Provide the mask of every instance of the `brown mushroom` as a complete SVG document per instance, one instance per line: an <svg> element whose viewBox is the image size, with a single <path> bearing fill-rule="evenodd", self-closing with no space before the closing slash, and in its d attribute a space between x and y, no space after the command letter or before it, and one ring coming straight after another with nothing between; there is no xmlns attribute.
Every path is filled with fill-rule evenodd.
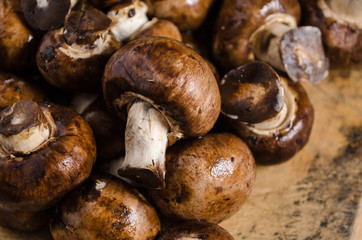
<svg viewBox="0 0 362 240"><path fill-rule="evenodd" d="M91 239L95 240L114 239L128 239L137 240L154 239L160 230L160 221L155 210L141 194L141 193L121 180L109 175L100 174L93 175L79 188L75 190L62 200L57 209L57 213L50 223L51 232L54 240L86 240Z"/></svg>
<svg viewBox="0 0 362 240"><path fill-rule="evenodd" d="M0 52L1 60L0 69L5 71L16 72L27 70L36 70L35 54L37 49L39 39L34 33L26 24L23 15L19 0L0 0Z"/></svg>
<svg viewBox="0 0 362 240"><path fill-rule="evenodd" d="M162 1L152 0L147 0L145 1L149 8L148 12L150 16L156 17L162 19L166 19L176 24L179 29L183 31L197 29L203 23L212 4L214 0L195 0L191 1L187 0L166 0Z"/></svg>
<svg viewBox="0 0 362 240"><path fill-rule="evenodd" d="M329 61L325 56L321 38L321 33L318 28L309 26L301 27L297 27L300 17L300 7L297 0L281 0L265 1L259 0L255 1L247 0L228 0L223 3L216 22L213 44L213 53L215 58L223 69L227 71L247 62L251 58L259 59L270 64L275 68L287 73L289 77L294 81L304 80L316 83L326 78L328 74L329 65Z"/></svg>
<svg viewBox="0 0 362 240"><path fill-rule="evenodd" d="M148 190L149 194L157 206L159 210L167 219L176 220L204 220L217 223L229 217L238 211L252 190L255 178L255 164L253 156L250 150L244 142L239 138L229 133L211 133L199 139L182 140L167 149L167 157L166 188L159 190Z"/></svg>
<svg viewBox="0 0 362 240"><path fill-rule="evenodd" d="M64 89L85 92L95 92L99 91L101 84L101 80L105 64L113 53L120 48L120 44L115 38L109 29L111 21L105 14L93 8L87 8L72 12L66 22L64 27L59 29L48 32L43 38L36 57L38 68L43 77L51 84L57 87Z"/></svg>
<svg viewBox="0 0 362 240"><path fill-rule="evenodd" d="M0 72L0 110L6 107L22 100L32 100L36 102L44 102L47 98L45 93L39 86L16 75L12 74L4 73Z"/></svg>
<svg viewBox="0 0 362 240"><path fill-rule="evenodd" d="M105 68L103 82L103 93L107 102L124 115L128 110L125 138L125 148L126 154L124 163L119 171L120 175L129 178L142 185L150 187L163 187L165 171L165 153L167 145L171 145L178 139L185 137L196 137L206 134L212 127L216 121L220 110L220 93L213 73L204 59L191 49L179 41L168 38L158 37L145 37L133 41L124 46L110 59Z"/></svg>
<svg viewBox="0 0 362 240"><path fill-rule="evenodd" d="M88 0L88 2L97 8L102 10L107 9L117 4L120 4L132 2L135 0Z"/></svg>
<svg viewBox="0 0 362 240"><path fill-rule="evenodd" d="M315 26L321 29L324 44L326 49L326 53L333 63L337 66L346 66L352 64L362 63L362 20L361 16L362 8L362 2L358 0L349 1L341 0L315 0L311 1L307 0L300 0L302 8L302 21L304 25L310 25Z"/></svg>
<svg viewBox="0 0 362 240"><path fill-rule="evenodd" d="M0 204L10 208L33 211L49 208L68 192L84 181L90 174L95 159L96 153L94 138L90 127L77 113L70 109L59 105L48 103L39 105L29 100L23 100L4 109L0 114L0 173Z"/></svg>
<svg viewBox="0 0 362 240"><path fill-rule="evenodd" d="M20 231L33 231L48 227L49 221L49 210L35 211L28 211L16 210L6 207L0 206L0 226Z"/></svg>
<svg viewBox="0 0 362 240"><path fill-rule="evenodd" d="M310 102L307 94L300 83L294 83L283 77L279 77L277 73L267 64L260 62L250 62L228 72L223 78L220 84L220 90L222 98L222 113L229 119L234 132L240 136L248 145L252 151L257 163L271 164L285 161L289 159L305 146L308 141L313 123L314 115L313 108Z"/></svg>
<svg viewBox="0 0 362 240"><path fill-rule="evenodd" d="M36 30L47 31L61 27L64 23L65 20L68 16L72 8L79 0L21 0L21 5L25 18L27 22L32 28Z"/></svg>
<svg viewBox="0 0 362 240"><path fill-rule="evenodd" d="M217 224L211 223L204 221L186 221L179 224L173 226L167 229L159 236L158 240L199 240L234 240L234 238L224 229Z"/></svg>
<svg viewBox="0 0 362 240"><path fill-rule="evenodd" d="M148 22L143 26L136 32L131 36L131 40L132 40L143 37L150 37L154 36L167 37L181 41L182 41L182 37L180 32L176 25L170 21L156 18L153 18L152 20Z"/></svg>

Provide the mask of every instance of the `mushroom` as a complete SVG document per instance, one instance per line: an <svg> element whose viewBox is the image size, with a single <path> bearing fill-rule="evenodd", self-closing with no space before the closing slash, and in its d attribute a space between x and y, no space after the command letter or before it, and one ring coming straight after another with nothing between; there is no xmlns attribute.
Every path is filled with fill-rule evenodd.
<svg viewBox="0 0 362 240"><path fill-rule="evenodd" d="M164 186L165 164L165 155L166 147L181 138L202 136L211 130L217 119L220 109L220 93L213 73L204 59L191 49L179 41L168 38L158 37L145 37L130 42L113 55L106 66L103 79L103 91L106 101L125 117L127 114L127 122L125 136L125 146L126 156L119 173L123 177L129 178L135 182L147 187L159 188Z"/></svg>
<svg viewBox="0 0 362 240"><path fill-rule="evenodd" d="M45 104L38 103L28 100L23 100L2 110L0 114L0 199L0 204L8 208L33 211L45 209L54 205L61 197L84 181L90 174L95 159L96 153L94 138L90 127L77 113L70 109L59 105L49 103Z"/></svg>
<svg viewBox="0 0 362 240"><path fill-rule="evenodd" d="M37 49L39 39L34 33L26 24L19 1L17 0L0 0L0 51L1 61L0 68L4 71L16 72L32 70L36 70L35 54Z"/></svg>
<svg viewBox="0 0 362 240"><path fill-rule="evenodd" d="M64 23L65 20L68 16L71 10L76 4L79 0L21 0L21 5L24 16L27 22L32 28L36 30L47 31L61 27Z"/></svg>
<svg viewBox="0 0 362 240"><path fill-rule="evenodd" d="M151 16L156 17L162 19L166 19L176 24L176 25L181 31L194 30L200 27L204 21L211 6L214 0L195 0L191 1L187 0L166 0L162 1L154 0L145 0L145 1L149 8L148 13Z"/></svg>
<svg viewBox="0 0 362 240"><path fill-rule="evenodd" d="M99 91L104 67L110 57L121 45L114 37L109 28L111 21L107 16L98 10L93 8L85 8L71 13L66 22L64 27L59 29L48 32L43 38L36 57L38 68L43 77L51 84L59 88L76 91L85 92L95 92Z"/></svg>
<svg viewBox="0 0 362 240"><path fill-rule="evenodd" d="M343 0L320 0L316 1L300 0L302 8L302 20L303 24L311 25L320 28L323 38L324 45L326 49L326 53L333 63L338 66L347 66L351 64L355 64L362 63L362 19L361 15L362 9L362 2L358 0L351 0L347 1Z"/></svg>
<svg viewBox="0 0 362 240"><path fill-rule="evenodd" d="M81 115L90 125L93 131L95 137L97 148L97 162L98 162L114 158L121 155L124 151L125 145L125 130L126 122L122 119L117 116L108 106L105 102L102 96L100 96L92 102L89 106L85 108Z"/></svg>
<svg viewBox="0 0 362 240"><path fill-rule="evenodd" d="M234 238L223 228L216 224L204 221L186 221L168 228L159 236L158 240L198 240L196 239L203 240L234 240Z"/></svg>
<svg viewBox="0 0 362 240"><path fill-rule="evenodd" d="M149 195L164 217L170 220L204 220L217 223L229 217L238 211L252 190L255 178L255 162L252 153L245 143L238 137L229 133L210 133L199 139L182 140L167 149L167 154L166 189L148 189Z"/></svg>
<svg viewBox="0 0 362 240"><path fill-rule="evenodd" d="M156 18L153 18L153 19L145 24L137 31L131 36L131 40L132 40L143 37L150 37L154 36L167 37L178 40L178 41L182 41L182 37L180 32L176 25L170 21Z"/></svg>
<svg viewBox="0 0 362 240"><path fill-rule="evenodd" d="M33 231L38 230L42 228L48 227L49 221L49 214L48 210L36 211L28 211L16 210L6 207L0 206L0 226L20 231Z"/></svg>
<svg viewBox="0 0 362 240"><path fill-rule="evenodd" d="M36 102L42 102L46 100L46 95L42 88L31 82L16 75L12 74L4 73L0 72L0 110L6 107L22 100L32 100Z"/></svg>
<svg viewBox="0 0 362 240"><path fill-rule="evenodd" d="M297 27L300 17L300 7L297 0L260 1L240 0L229 0L224 1L216 22L213 46L213 53L215 58L223 69L227 71L247 62L251 58L255 58L259 60L267 62L277 69L286 72L290 79L296 82L303 80L316 83L328 77L329 61L325 56L321 38L321 33L318 28L310 26Z"/></svg>
<svg viewBox="0 0 362 240"><path fill-rule="evenodd" d="M240 66L228 72L221 81L220 85L220 89L222 101L222 114L227 117L235 133L245 141L252 151L257 163L268 164L276 163L288 160L300 150L301 150L308 141L313 123L314 115L313 108L309 100L306 92L300 83L295 83L283 77L279 77L277 73L267 64L260 62L251 62Z"/></svg>
<svg viewBox="0 0 362 240"><path fill-rule="evenodd" d="M128 3L128 2L132 2L135 0L88 0L88 2L97 8L102 10L107 9L117 4Z"/></svg>
<svg viewBox="0 0 362 240"><path fill-rule="evenodd" d="M62 200L56 210L56 215L50 220L50 229L54 240L66 239L69 240L84 240L91 239L95 240L114 239L128 239L137 240L154 239L160 230L160 221L156 211L139 191L119 179L107 174L95 174L90 177L81 187L75 190Z"/></svg>

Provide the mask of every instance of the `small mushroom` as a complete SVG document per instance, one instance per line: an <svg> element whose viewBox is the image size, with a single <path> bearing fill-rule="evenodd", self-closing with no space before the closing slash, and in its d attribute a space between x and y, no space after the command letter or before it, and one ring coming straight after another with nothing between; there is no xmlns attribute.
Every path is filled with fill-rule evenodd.
<svg viewBox="0 0 362 240"><path fill-rule="evenodd" d="M204 221L187 221L180 223L171 227L167 229L159 236L158 240L216 240L234 240L234 238L223 228L216 224Z"/></svg>
<svg viewBox="0 0 362 240"><path fill-rule="evenodd" d="M108 9L113 6L117 4L120 4L132 2L135 0L88 0L88 2L94 6L99 9L105 10Z"/></svg>
<svg viewBox="0 0 362 240"><path fill-rule="evenodd" d="M50 222L50 228L54 240L86 240L91 239L95 240L114 239L128 239L137 240L154 239L160 230L160 221L155 210L139 191L114 176L103 174L97 174L90 177L82 186L71 193L61 201L57 208L55 217Z"/></svg>
<svg viewBox="0 0 362 240"><path fill-rule="evenodd" d="M44 228L48 227L49 221L49 210L35 211L28 211L16 210L6 207L0 206L0 226L20 231L35 231Z"/></svg>
<svg viewBox="0 0 362 240"><path fill-rule="evenodd" d="M85 92L98 92L100 88L102 76L105 64L113 53L118 50L121 44L117 41L109 29L111 21L107 16L98 10L93 8L85 8L71 13L66 22L64 27L59 29L48 32L43 38L36 57L38 68L43 77L51 84L59 88L76 91Z"/></svg>
<svg viewBox="0 0 362 240"><path fill-rule="evenodd" d="M20 1L16 0L0 0L0 52L1 60L0 69L4 71L17 72L23 71L36 70L35 56L39 40L33 31L28 27L24 18L20 4Z"/></svg>
<svg viewBox="0 0 362 240"><path fill-rule="evenodd" d="M298 27L300 16L300 7L297 0L262 1L240 0L228 0L224 1L216 22L213 49L213 53L215 58L224 70L228 71L244 63L253 58L267 62L277 69L286 72L291 80L296 81L304 80L316 83L328 77L329 61L325 56L321 38L321 33L318 28L310 26Z"/></svg>
<svg viewBox="0 0 362 240"><path fill-rule="evenodd" d="M145 1L149 8L148 14L153 17L156 17L162 19L166 19L176 24L176 25L181 31L194 30L201 26L204 21L211 6L214 0L195 0L191 1L187 0L166 0L162 1L154 0L145 0Z"/></svg>
<svg viewBox="0 0 362 240"><path fill-rule="evenodd" d="M181 41L182 41L182 37L180 32L176 25L170 21L156 18L153 18L153 19L145 24L136 32L131 36L131 40L132 40L143 37L150 37L154 36L167 37Z"/></svg>
<svg viewBox="0 0 362 240"><path fill-rule="evenodd" d="M71 109L54 104L38 104L29 100L24 100L7 107L0 112L0 173L0 204L9 208L32 211L45 209L54 205L61 197L84 181L90 174L95 159L96 153L94 138L90 127L78 114Z"/></svg>
<svg viewBox="0 0 362 240"><path fill-rule="evenodd" d="M24 16L27 22L32 28L36 30L47 31L61 27L64 23L65 20L68 16L73 6L75 6L78 0L21 0L21 5Z"/></svg>
<svg viewBox="0 0 362 240"><path fill-rule="evenodd" d="M210 133L199 139L182 140L167 149L167 156L166 189L149 190L148 192L161 213L168 219L173 220L204 220L217 223L229 217L238 211L252 190L255 178L255 162L252 153L246 144L238 137L229 133Z"/></svg>
<svg viewBox="0 0 362 240"><path fill-rule="evenodd" d="M289 159L305 146L308 141L313 123L314 115L313 109L307 94L300 83L294 83L287 79L279 76L269 65L261 62L250 62L228 72L223 78L220 84L220 90L222 98L222 114L228 118L235 133L239 135L248 145L252 151L257 163L267 164L271 164L285 161Z"/></svg>
<svg viewBox="0 0 362 240"><path fill-rule="evenodd" d="M36 102L44 102L47 97L43 89L39 86L16 75L12 74L4 73L0 72L0 110L6 107L22 100L32 100Z"/></svg>
<svg viewBox="0 0 362 240"><path fill-rule="evenodd" d="M121 176L129 178L135 182L144 186L158 188L164 186L165 164L165 154L167 146L184 137L195 137L204 135L212 128L216 121L220 110L220 93L213 73L204 59L191 49L179 41L168 38L158 37L145 37L130 42L113 55L107 64L104 72L103 85L103 91L106 101L125 117L127 114L127 121L125 137L125 145L126 157L119 172Z"/></svg>
<svg viewBox="0 0 362 240"><path fill-rule="evenodd" d="M358 0L347 1L343 0L315 0L311 1L307 0L300 0L302 8L302 21L304 25L310 25L318 27L322 31L323 41L326 49L326 53L333 63L337 66L347 66L351 64L358 64L362 63L362 1Z"/></svg>

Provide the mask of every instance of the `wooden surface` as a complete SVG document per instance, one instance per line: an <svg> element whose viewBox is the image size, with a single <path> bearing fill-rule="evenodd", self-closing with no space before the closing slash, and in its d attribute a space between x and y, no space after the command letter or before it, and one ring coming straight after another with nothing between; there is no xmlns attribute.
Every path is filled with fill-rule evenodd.
<svg viewBox="0 0 362 240"><path fill-rule="evenodd" d="M247 202L237 214L221 223L236 239L260 240L299 239L305 240L320 239L349 239L358 240L362 239L362 70L355 69L340 71L332 70L329 78L316 85L304 84L315 109L315 120L310 140L307 146L292 159L279 165L257 167L257 179L252 193ZM37 240L42 239L51 239L48 230L32 234L21 234L0 227L0 240L17 239Z"/></svg>

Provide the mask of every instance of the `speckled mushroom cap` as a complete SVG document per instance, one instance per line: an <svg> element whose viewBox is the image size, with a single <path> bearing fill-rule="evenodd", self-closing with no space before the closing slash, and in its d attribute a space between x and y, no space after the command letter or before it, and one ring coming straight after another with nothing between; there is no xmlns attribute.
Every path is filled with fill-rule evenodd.
<svg viewBox="0 0 362 240"><path fill-rule="evenodd" d="M350 64L362 63L362 24L357 25L348 21L348 17L344 16L338 16L341 18L337 20L338 13L333 12L326 3L329 1L315 0L299 0L302 8L302 24L316 26L321 30L326 53L333 63L337 66L346 66ZM353 9L356 14L361 14L362 9ZM348 12L344 14L348 16ZM344 2L350 2L349 0ZM361 3L359 7L361 8Z"/></svg>
<svg viewBox="0 0 362 240"><path fill-rule="evenodd" d="M40 87L18 76L13 74L5 73L0 72L0 110L12 104L26 99L31 100L38 102L42 102L46 100L46 95Z"/></svg>
<svg viewBox="0 0 362 240"><path fill-rule="evenodd" d="M157 240L216 240L234 240L234 238L223 228L216 224L204 221L187 221L180 223L169 228L164 231Z"/></svg>
<svg viewBox="0 0 362 240"><path fill-rule="evenodd" d="M0 70L14 72L28 70L36 70L35 56L39 40L34 32L27 25L23 15L19 0L0 0L0 53L1 59Z"/></svg>
<svg viewBox="0 0 362 240"><path fill-rule="evenodd" d="M221 221L229 217L237 211L242 205L251 191L255 180L255 164L253 156L246 144L239 138L229 133L211 133L199 139L186 140L182 140L167 149L166 161L166 188L161 190L149 190L148 192L160 211L166 218L176 220L204 220L216 223Z"/></svg>
<svg viewBox="0 0 362 240"><path fill-rule="evenodd" d="M92 131L87 122L82 119L76 112L70 109L56 104L49 103L39 105L49 112L56 126L56 131L51 139L42 147L35 151L28 154L23 154L9 155L2 152L0 156L0 204L4 206L16 209L29 210L40 210L48 208L52 206L62 197L68 192L76 187L86 179L90 174L96 155L95 143Z"/></svg>
<svg viewBox="0 0 362 240"><path fill-rule="evenodd" d="M247 62L250 51L248 46L250 37L265 21L271 14L282 13L288 14L295 18L297 23L300 21L300 7L297 0L270 0L266 1L262 0L224 0L216 21L214 29L213 46L213 53L216 60L220 67L227 71Z"/></svg>
<svg viewBox="0 0 362 240"><path fill-rule="evenodd" d="M159 37L146 37L140 39L134 40L123 47L111 57L106 66L103 79L103 91L105 99L110 105L117 106L118 110L125 112L127 105L136 98L140 98L150 103L162 113L166 118L172 130L176 135L197 136L206 134L213 126L216 121L220 111L220 95L217 83L213 73L205 60L194 51L179 41L167 38Z"/></svg>
<svg viewBox="0 0 362 240"><path fill-rule="evenodd" d="M300 83L294 83L281 76L281 80L283 88L289 88L285 90L291 101L294 101L296 105L293 111L289 113L291 121L284 123L276 129L262 130L250 124L247 124L232 120L229 121L235 133L243 139L252 151L256 162L262 164L273 164L282 162L288 160L304 147L308 141L312 129L314 118L314 110L306 91Z"/></svg>
<svg viewBox="0 0 362 240"><path fill-rule="evenodd" d="M57 213L50 223L51 231L52 235L55 240L65 239L70 240L83 240L92 239L96 240L113 239L128 239L137 240L154 239L160 230L160 221L155 210L141 194L139 191L117 178L110 175L101 174L97 174L91 176L82 186L74 191L61 201L57 209Z"/></svg>

